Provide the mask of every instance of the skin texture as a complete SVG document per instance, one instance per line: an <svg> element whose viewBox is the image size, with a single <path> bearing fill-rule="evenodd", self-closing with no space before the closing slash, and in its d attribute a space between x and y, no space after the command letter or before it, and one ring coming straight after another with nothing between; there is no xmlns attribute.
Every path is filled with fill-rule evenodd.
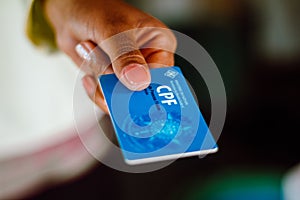
<svg viewBox="0 0 300 200"><path fill-rule="evenodd" d="M80 67L85 57L79 53L77 48L79 43L82 51L89 53L97 47L98 55L104 60L109 60L111 65L103 71L99 70L96 64L92 69L93 73L88 73L82 80L88 95L101 109L107 112L107 108L103 96L95 79L98 75L113 72L125 86L132 90L141 90L147 87L151 80L149 67L170 66L174 65L174 52L176 48L176 39L172 33L163 23L151 16L135 8L120 0L44 0L43 5L46 17L54 30L58 47L64 52ZM119 33L133 29L146 27L155 27L163 29L149 29L138 31L133 31L127 32L120 37L114 37L108 40L107 39Z"/></svg>

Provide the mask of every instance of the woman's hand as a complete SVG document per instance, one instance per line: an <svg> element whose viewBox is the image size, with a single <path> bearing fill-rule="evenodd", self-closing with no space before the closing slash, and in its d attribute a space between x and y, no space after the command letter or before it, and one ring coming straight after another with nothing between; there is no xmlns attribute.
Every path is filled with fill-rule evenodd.
<svg viewBox="0 0 300 200"><path fill-rule="evenodd" d="M90 98L101 108L107 112L107 108L95 78L99 75L105 73L114 73L125 86L132 90L141 90L147 87L151 80L149 71L149 67L164 66L170 66L174 65L174 52L176 48L176 39L173 34L163 23L149 15L131 6L120 0L44 0L44 7L46 16L54 30L58 47L72 58L75 63L80 66L85 58L86 60L90 52L97 47L98 56L101 53L101 57L110 61L111 65L103 71L94 66L92 74L87 74L83 79L83 84ZM127 30L137 29L132 32Z"/></svg>

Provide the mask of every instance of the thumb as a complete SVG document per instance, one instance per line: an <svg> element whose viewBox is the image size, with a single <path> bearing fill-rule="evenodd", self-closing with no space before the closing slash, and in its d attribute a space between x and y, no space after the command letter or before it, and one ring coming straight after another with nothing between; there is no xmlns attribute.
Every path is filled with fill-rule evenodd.
<svg viewBox="0 0 300 200"><path fill-rule="evenodd" d="M125 32L115 35L101 43L100 46L104 52L106 52L110 59L112 63L113 70L116 75L119 79L125 86L131 90L142 90L149 86L150 81L151 83L151 78L148 65L147 64L144 57L138 48L134 36L130 33Z"/></svg>

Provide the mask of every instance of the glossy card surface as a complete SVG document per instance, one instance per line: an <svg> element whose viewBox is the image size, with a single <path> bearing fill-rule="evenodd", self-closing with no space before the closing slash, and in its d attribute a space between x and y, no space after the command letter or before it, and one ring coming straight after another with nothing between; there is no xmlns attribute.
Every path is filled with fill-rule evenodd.
<svg viewBox="0 0 300 200"><path fill-rule="evenodd" d="M152 83L145 90L139 91L132 91L126 88L117 78L114 74L103 75L99 77L99 82L107 103L111 118L117 137L117 138L125 160L129 164L140 164L171 159L176 159L181 157L201 155L216 152L217 150L217 145L209 130L207 125L191 92L183 75L179 67L168 67L166 68L150 69Z"/></svg>

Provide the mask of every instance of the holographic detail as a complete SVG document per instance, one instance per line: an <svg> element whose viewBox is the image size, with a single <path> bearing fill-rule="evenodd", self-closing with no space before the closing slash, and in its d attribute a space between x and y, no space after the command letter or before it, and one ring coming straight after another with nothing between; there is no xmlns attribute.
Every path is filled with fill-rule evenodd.
<svg viewBox="0 0 300 200"><path fill-rule="evenodd" d="M179 73L177 71L173 70L168 70L168 71L164 73L164 76L168 77L173 79L176 78L176 77Z"/></svg>
<svg viewBox="0 0 300 200"><path fill-rule="evenodd" d="M131 150L136 153L143 153L152 152L160 149L167 145L176 146L183 144L188 140L193 139L195 131L190 124L192 124L191 120L185 117L181 118L176 112L171 112L167 114L165 119L150 119L149 115L137 116L133 116L130 121L130 117L124 120L124 127L125 133L122 134L122 137L126 138ZM143 137L146 135L153 135L150 137ZM144 126L146 128L141 128L140 126ZM132 133L130 135L126 133Z"/></svg>

